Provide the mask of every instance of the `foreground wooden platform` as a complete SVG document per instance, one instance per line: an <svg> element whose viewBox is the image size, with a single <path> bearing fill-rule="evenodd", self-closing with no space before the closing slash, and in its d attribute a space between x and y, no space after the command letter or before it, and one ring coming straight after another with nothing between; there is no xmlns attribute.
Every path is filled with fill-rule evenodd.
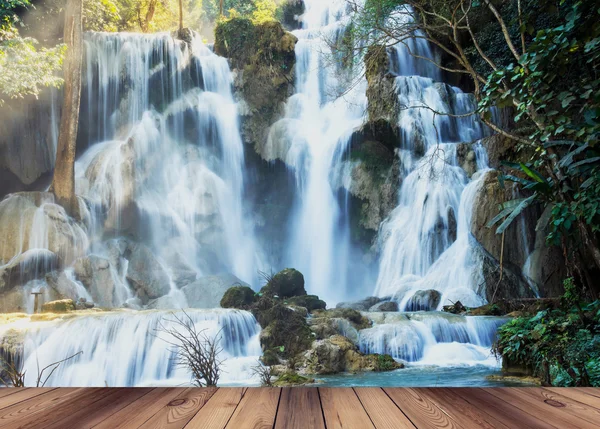
<svg viewBox="0 0 600 429"><path fill-rule="evenodd" d="M366 429L371 428L540 428L600 428L600 389L529 388L417 388L171 388L116 388L0 389L0 428L20 428L69 429L92 428L114 429L119 428L183 428L220 429L273 428L277 429L344 428Z"/></svg>

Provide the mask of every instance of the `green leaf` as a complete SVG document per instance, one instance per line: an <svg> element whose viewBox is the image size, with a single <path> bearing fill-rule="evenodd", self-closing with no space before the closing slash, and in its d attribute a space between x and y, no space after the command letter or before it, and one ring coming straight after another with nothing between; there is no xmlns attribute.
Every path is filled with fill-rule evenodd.
<svg viewBox="0 0 600 429"><path fill-rule="evenodd" d="M518 215L526 208L534 202L537 197L537 194L533 194L533 195L525 199L519 204L514 208L510 214L498 228L495 234L502 234L511 224Z"/></svg>

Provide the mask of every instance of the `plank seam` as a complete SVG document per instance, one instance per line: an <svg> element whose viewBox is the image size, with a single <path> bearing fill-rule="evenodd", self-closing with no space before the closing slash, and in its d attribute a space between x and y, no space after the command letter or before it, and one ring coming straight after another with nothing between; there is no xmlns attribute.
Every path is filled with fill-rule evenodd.
<svg viewBox="0 0 600 429"><path fill-rule="evenodd" d="M281 399L283 392L283 387L279 392L277 407L276 407L274 419L272 427L272 429L275 429L277 421Z"/></svg>
<svg viewBox="0 0 600 429"><path fill-rule="evenodd" d="M325 429L327 429L327 421L325 416L324 409L322 402L321 396L321 392L320 388L317 388L318 397L321 410L321 414L322 416Z"/></svg>
<svg viewBox="0 0 600 429"><path fill-rule="evenodd" d="M104 419L93 426L92 425L92 429L98 426L125 408L138 401L145 397L147 395L156 390L156 388L152 388L145 394L144 394L138 398L134 401L127 404L121 408L115 410L114 413L108 416Z"/></svg>
<svg viewBox="0 0 600 429"><path fill-rule="evenodd" d="M373 420L368 411L362 402L359 395L358 394L355 387L352 387L352 389L359 402L363 408L363 409L370 420L374 428L376 428L375 422Z"/></svg>
<svg viewBox="0 0 600 429"><path fill-rule="evenodd" d="M385 388L380 388L392 402L405 416L415 428L419 428L418 427L415 423L402 409L394 400L388 393Z"/></svg>
<svg viewBox="0 0 600 429"><path fill-rule="evenodd" d="M0 410L10 407L14 405L20 404L26 401L28 401L34 398L56 390L56 388L38 388L40 389L44 389L44 390L36 394L35 394L13 404L8 405L4 406L0 406ZM19 392L15 392L12 394L6 396L3 398L9 398L14 394L18 393L22 391L26 391L32 389L39 389L37 388L27 388L24 390L19 390Z"/></svg>

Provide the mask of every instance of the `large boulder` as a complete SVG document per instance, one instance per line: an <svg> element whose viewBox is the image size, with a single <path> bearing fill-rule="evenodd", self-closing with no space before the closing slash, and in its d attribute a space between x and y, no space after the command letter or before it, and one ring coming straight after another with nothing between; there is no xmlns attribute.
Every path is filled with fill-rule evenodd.
<svg viewBox="0 0 600 429"><path fill-rule="evenodd" d="M310 312L317 310L326 308L326 303L317 296L315 295L306 295L302 296L298 296L286 299L284 303L306 308Z"/></svg>
<svg viewBox="0 0 600 429"><path fill-rule="evenodd" d="M367 311L372 312L395 312L399 310L399 307L397 302L393 301L385 301L374 305Z"/></svg>
<svg viewBox="0 0 600 429"><path fill-rule="evenodd" d="M236 277L230 274L223 274L211 276L202 277L188 284L181 289L185 295L190 308L218 308L222 300L229 289L235 286L250 287Z"/></svg>
<svg viewBox="0 0 600 429"><path fill-rule="evenodd" d="M383 300L383 298L377 297L368 297L362 300L353 302L341 302L336 305L336 309L351 309L359 311L366 311Z"/></svg>
<svg viewBox="0 0 600 429"><path fill-rule="evenodd" d="M304 276L298 270L291 268L286 268L270 278L267 284L260 290L263 294L285 298L299 296L303 296L307 294L305 289Z"/></svg>
<svg viewBox="0 0 600 429"><path fill-rule="evenodd" d="M248 309L256 300L256 294L250 287L246 286L235 286L228 289L224 294L220 301L220 306L223 308Z"/></svg>
<svg viewBox="0 0 600 429"><path fill-rule="evenodd" d="M86 288L89 292L94 302L102 306L111 307L122 304L117 301L116 290L117 286L115 274L111 269L109 260L95 255L91 255L77 259L74 265L74 273L76 277Z"/></svg>
<svg viewBox="0 0 600 429"><path fill-rule="evenodd" d="M43 278L45 274L58 265L58 259L55 253L45 249L32 249L19 254L5 265L0 265L0 291L9 289L18 285L23 285L31 280Z"/></svg>
<svg viewBox="0 0 600 429"><path fill-rule="evenodd" d="M152 299L158 298L169 293L170 289L170 278L165 269L149 248L142 244L133 243L129 246L125 255L129 262L127 269L126 277L135 290L137 294L143 302Z"/></svg>

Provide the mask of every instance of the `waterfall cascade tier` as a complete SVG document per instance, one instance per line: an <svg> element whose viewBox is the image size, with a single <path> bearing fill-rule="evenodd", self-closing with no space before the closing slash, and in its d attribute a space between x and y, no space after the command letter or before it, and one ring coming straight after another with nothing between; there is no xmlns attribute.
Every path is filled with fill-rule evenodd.
<svg viewBox="0 0 600 429"><path fill-rule="evenodd" d="M26 374L31 378L38 373L38 365L42 368L76 354L82 353L60 366L48 380L47 386L57 386L114 387L167 385L172 386L191 383L191 376L187 369L176 364L174 348L170 343L176 343L175 339L162 330L161 326L167 329L176 329L185 334L182 328L173 323L174 315L185 320L185 314L157 311L137 312L123 311L75 317L48 322L20 322L3 327L22 331L24 336L23 357ZM256 365L261 353L259 338L260 327L250 313L230 310L188 310L188 314L197 332L202 332L209 337L220 338L219 345L223 350L218 358L223 361L220 384L253 382L251 367Z"/></svg>

